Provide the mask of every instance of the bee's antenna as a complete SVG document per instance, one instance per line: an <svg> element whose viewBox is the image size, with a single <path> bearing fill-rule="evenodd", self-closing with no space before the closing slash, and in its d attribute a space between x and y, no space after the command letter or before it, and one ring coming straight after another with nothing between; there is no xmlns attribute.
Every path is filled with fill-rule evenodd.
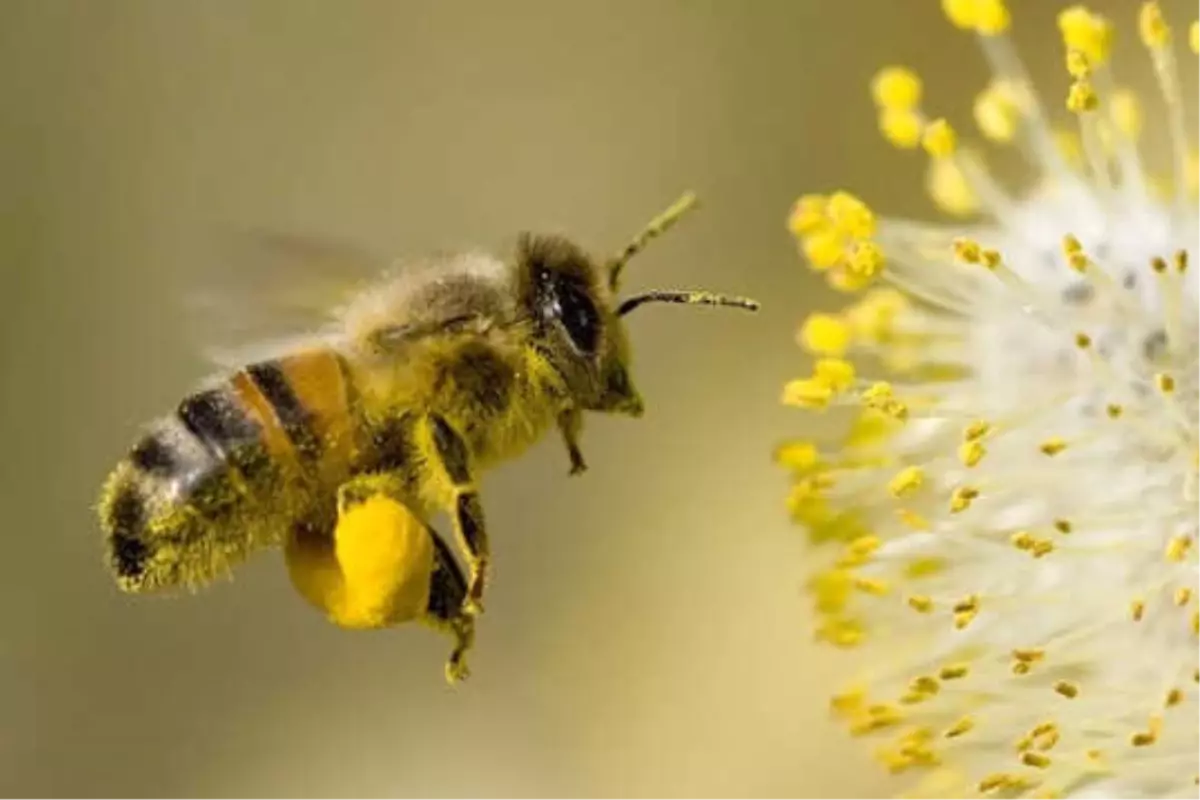
<svg viewBox="0 0 1200 800"><path fill-rule="evenodd" d="M641 251L651 241L667 231L681 218L698 204L698 198L693 192L687 192L668 208L656 217L615 257L608 263L610 288L615 291L618 287L622 271L630 259Z"/></svg>
<svg viewBox="0 0 1200 800"><path fill-rule="evenodd" d="M643 304L651 302L663 302L681 304L692 304L733 307L756 312L761 307L757 301L747 298L724 295L705 291L652 291L628 298L620 303L617 310L618 316L624 316Z"/></svg>

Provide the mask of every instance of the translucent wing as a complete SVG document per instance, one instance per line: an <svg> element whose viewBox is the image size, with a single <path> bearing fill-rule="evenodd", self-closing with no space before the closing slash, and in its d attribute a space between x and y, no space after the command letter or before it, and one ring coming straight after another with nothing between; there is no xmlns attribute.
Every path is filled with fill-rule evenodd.
<svg viewBox="0 0 1200 800"><path fill-rule="evenodd" d="M389 262L355 245L322 237L263 231L246 231L225 238L212 259L199 270L185 296L191 336L203 354L220 367L236 367L312 343L339 336L337 313L352 297L384 277Z"/></svg>

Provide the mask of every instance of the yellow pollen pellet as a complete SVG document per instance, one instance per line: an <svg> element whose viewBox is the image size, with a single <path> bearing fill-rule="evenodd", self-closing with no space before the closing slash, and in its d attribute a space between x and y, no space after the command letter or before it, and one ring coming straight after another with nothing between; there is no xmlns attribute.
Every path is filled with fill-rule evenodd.
<svg viewBox="0 0 1200 800"><path fill-rule="evenodd" d="M1182 690L1178 688L1171 688L1167 693L1164 699L1164 706L1169 708L1179 705L1185 696Z"/></svg>
<svg viewBox="0 0 1200 800"><path fill-rule="evenodd" d="M968 467L975 467L982 459L986 454L986 449L978 440L964 442L958 449L958 455L961 462Z"/></svg>
<svg viewBox="0 0 1200 800"><path fill-rule="evenodd" d="M1090 82L1085 79L1077 79L1072 84L1069 90L1066 104L1069 111L1077 113L1093 112L1099 105L1099 98Z"/></svg>
<svg viewBox="0 0 1200 800"><path fill-rule="evenodd" d="M894 497L898 498L911 496L921 488L924 482L924 472L920 467L910 466L900 471L889 483L889 493Z"/></svg>
<svg viewBox="0 0 1200 800"><path fill-rule="evenodd" d="M906 109L915 108L921 100L922 82L915 72L905 67L890 66L879 70L871 84L871 91L876 104L883 108Z"/></svg>
<svg viewBox="0 0 1200 800"><path fill-rule="evenodd" d="M1073 699L1079 695L1079 687L1074 683L1066 681L1058 681L1054 686L1054 691L1066 698Z"/></svg>
<svg viewBox="0 0 1200 800"><path fill-rule="evenodd" d="M1059 437L1053 437L1041 443L1039 447L1040 451L1045 455L1050 456L1054 456L1060 453L1067 448L1067 442L1063 439Z"/></svg>
<svg viewBox="0 0 1200 800"><path fill-rule="evenodd" d="M1174 601L1177 606L1182 607L1187 605L1191 598L1192 592L1190 588L1184 587L1179 587L1174 594Z"/></svg>
<svg viewBox="0 0 1200 800"><path fill-rule="evenodd" d="M1092 344L1092 338L1087 334L1082 332L1075 335L1075 343L1078 348L1086 350L1090 348Z"/></svg>
<svg viewBox="0 0 1200 800"><path fill-rule="evenodd" d="M1145 615L1146 605L1143 600L1138 599L1131 602L1130 605L1130 616L1133 621L1141 621Z"/></svg>
<svg viewBox="0 0 1200 800"><path fill-rule="evenodd" d="M873 213L863 201L848 192L840 191L830 196L826 210L829 220L838 231L855 238L865 238L873 235L875 231L875 218Z"/></svg>
<svg viewBox="0 0 1200 800"><path fill-rule="evenodd" d="M974 720L970 717L963 717L948 729L944 733L945 738L957 738L972 730L975 726Z"/></svg>
<svg viewBox="0 0 1200 800"><path fill-rule="evenodd" d="M1173 376L1167 373L1159 373L1155 375L1155 381L1157 389L1164 394L1169 394L1173 392L1175 388L1175 380Z"/></svg>
<svg viewBox="0 0 1200 800"><path fill-rule="evenodd" d="M1040 648L1022 648L1012 650L1012 657L1019 661L1027 663L1041 661L1045 655L1045 651Z"/></svg>
<svg viewBox="0 0 1200 800"><path fill-rule="evenodd" d="M824 355L837 356L843 355L849 346L851 339L851 331L849 325L838 316L825 313L813 313L805 320L800 333L800 340L804 347L811 352Z"/></svg>
<svg viewBox="0 0 1200 800"><path fill-rule="evenodd" d="M933 600L927 596L921 595L915 595L907 598L907 603L911 608L920 613L930 613L933 609Z"/></svg>
<svg viewBox="0 0 1200 800"><path fill-rule="evenodd" d="M928 154L936 158L943 158L952 155L956 146L956 135L953 129L945 119L938 119L931 122L926 126L922 136L922 145Z"/></svg>
<svg viewBox="0 0 1200 800"><path fill-rule="evenodd" d="M1114 124L1121 135L1130 140L1136 140L1140 135L1142 128L1142 115L1140 105L1135 94L1128 89L1115 92L1111 98L1110 111Z"/></svg>
<svg viewBox="0 0 1200 800"><path fill-rule="evenodd" d="M1118 419L1123 413L1123 406L1115 403L1111 403L1106 406L1106 414L1111 419Z"/></svg>
<svg viewBox="0 0 1200 800"><path fill-rule="evenodd" d="M946 665L939 670L939 678L944 681L960 679L966 677L969 672L969 666L964 664L956 664L952 665Z"/></svg>
<svg viewBox="0 0 1200 800"><path fill-rule="evenodd" d="M1148 0L1142 4L1139 15L1139 34L1144 44L1151 48L1162 48L1168 44L1170 37L1170 31L1163 17L1161 8L1156 0Z"/></svg>
<svg viewBox="0 0 1200 800"><path fill-rule="evenodd" d="M950 513L959 513L968 509L973 501L979 496L979 490L969 486L956 488L952 493L949 507Z"/></svg>
<svg viewBox="0 0 1200 800"><path fill-rule="evenodd" d="M1168 560L1177 562L1181 562L1186 558L1191 546L1191 541L1190 537L1184 536L1176 536L1169 541L1165 550L1165 555Z"/></svg>
<svg viewBox="0 0 1200 800"><path fill-rule="evenodd" d="M1051 760L1049 757L1041 753L1031 752L1024 752L1021 759L1025 765L1040 769L1044 769L1050 766Z"/></svg>
<svg viewBox="0 0 1200 800"><path fill-rule="evenodd" d="M1058 17L1058 23L1064 44L1067 48L1081 51L1092 61L1099 64L1107 60L1111 51L1113 35L1112 26L1108 20L1080 5L1075 5L1061 12Z"/></svg>

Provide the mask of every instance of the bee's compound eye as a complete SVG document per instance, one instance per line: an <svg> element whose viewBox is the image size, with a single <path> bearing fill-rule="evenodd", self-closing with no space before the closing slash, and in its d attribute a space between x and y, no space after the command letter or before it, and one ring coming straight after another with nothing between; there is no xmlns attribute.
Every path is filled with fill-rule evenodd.
<svg viewBox="0 0 1200 800"><path fill-rule="evenodd" d="M577 350L581 353L590 355L595 353L599 344L601 329L601 317L595 305L583 287L571 280L559 280L554 287L555 291L547 309L552 315L557 317Z"/></svg>

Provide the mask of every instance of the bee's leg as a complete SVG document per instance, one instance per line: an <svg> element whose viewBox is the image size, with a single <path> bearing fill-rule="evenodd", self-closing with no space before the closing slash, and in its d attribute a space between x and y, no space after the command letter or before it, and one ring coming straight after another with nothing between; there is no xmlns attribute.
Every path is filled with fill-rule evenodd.
<svg viewBox="0 0 1200 800"><path fill-rule="evenodd" d="M482 612L482 598L490 563L490 551L482 507L470 466L469 451L461 436L440 416L429 416L434 453L451 485L453 497L453 507L450 511L459 540L467 555L470 577L466 598L462 608L466 614L475 615Z"/></svg>
<svg viewBox="0 0 1200 800"><path fill-rule="evenodd" d="M452 684L465 680L470 675L466 657L474 642L474 618L462 612L467 590L467 581L448 547L434 531L429 529L434 545L434 563L427 612L427 624L448 633L455 638L455 645L446 665L446 679Z"/></svg>
<svg viewBox="0 0 1200 800"><path fill-rule="evenodd" d="M587 466L579 445L579 439L582 429L583 420L582 413L577 409L572 408L559 413L558 424L563 442L567 449L570 461L570 476L579 475L586 471Z"/></svg>

